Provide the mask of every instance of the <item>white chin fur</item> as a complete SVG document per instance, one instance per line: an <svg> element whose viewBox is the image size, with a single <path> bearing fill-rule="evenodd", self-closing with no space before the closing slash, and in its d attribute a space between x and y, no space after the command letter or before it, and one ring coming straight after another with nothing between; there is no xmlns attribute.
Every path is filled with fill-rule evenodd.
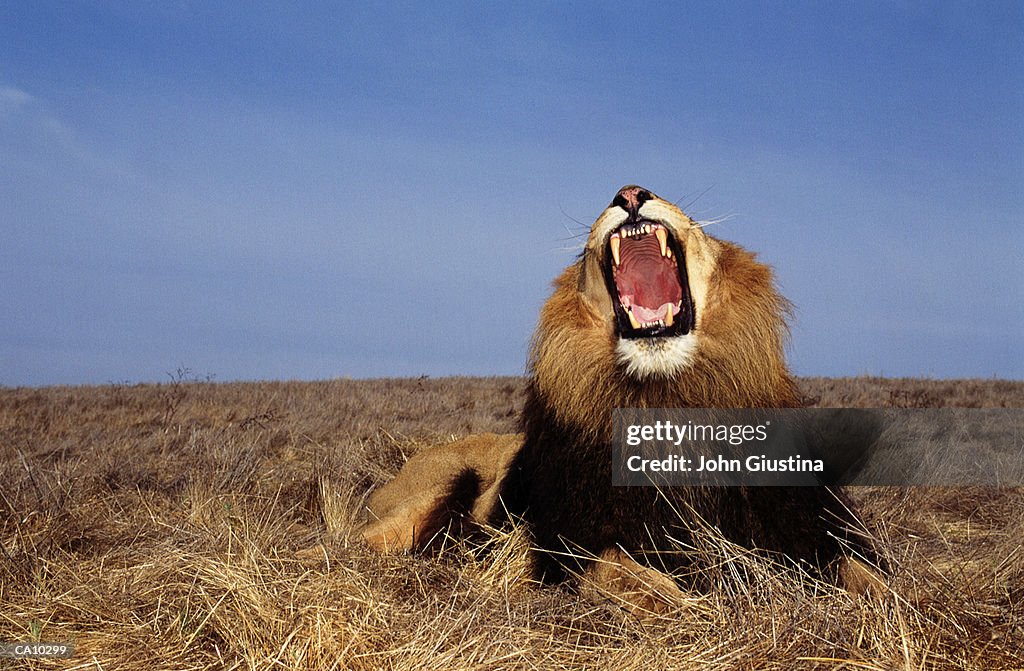
<svg viewBox="0 0 1024 671"><path fill-rule="evenodd" d="M680 336L648 339L630 339L620 338L616 346L617 356L620 363L626 367L627 373L636 378L641 379L652 377L671 377L683 371L691 365L697 350L697 336L692 333Z"/></svg>

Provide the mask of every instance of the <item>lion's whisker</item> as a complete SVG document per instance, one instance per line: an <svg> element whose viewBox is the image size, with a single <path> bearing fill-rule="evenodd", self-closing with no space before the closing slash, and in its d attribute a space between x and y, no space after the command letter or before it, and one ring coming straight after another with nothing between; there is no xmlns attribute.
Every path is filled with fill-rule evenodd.
<svg viewBox="0 0 1024 671"><path fill-rule="evenodd" d="M555 253L563 253L567 252L576 253L582 253L586 246L586 242L584 241L577 244L568 246L554 248L548 251Z"/></svg>
<svg viewBox="0 0 1024 671"><path fill-rule="evenodd" d="M738 213L729 213L729 214L719 217L711 219L694 221L694 227L701 228L725 222L739 217Z"/></svg>
<svg viewBox="0 0 1024 671"><path fill-rule="evenodd" d="M712 184L707 187L684 205L679 206L679 202L685 198L690 194L685 194L672 204L685 211L711 190L716 185Z"/></svg>

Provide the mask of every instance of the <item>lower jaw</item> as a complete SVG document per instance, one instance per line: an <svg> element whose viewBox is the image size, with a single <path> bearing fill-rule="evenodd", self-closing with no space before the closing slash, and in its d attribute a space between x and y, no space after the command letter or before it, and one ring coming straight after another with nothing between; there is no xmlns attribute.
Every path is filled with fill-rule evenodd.
<svg viewBox="0 0 1024 671"><path fill-rule="evenodd" d="M680 322L680 318L684 317L683 310L666 324L664 319L661 324L643 328L627 328L624 323L629 317L616 317L617 326L616 331L617 336L621 339L641 341L643 340L669 338L685 335L691 331ZM625 313L620 307L620 312Z"/></svg>

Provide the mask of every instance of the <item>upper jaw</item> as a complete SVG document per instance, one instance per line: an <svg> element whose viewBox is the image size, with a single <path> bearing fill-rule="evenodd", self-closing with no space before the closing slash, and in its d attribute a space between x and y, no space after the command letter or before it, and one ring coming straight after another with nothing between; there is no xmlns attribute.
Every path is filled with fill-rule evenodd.
<svg viewBox="0 0 1024 671"><path fill-rule="evenodd" d="M663 225L679 239L684 239L694 222L675 206L657 197L644 202L640 207L636 219L645 220ZM592 227L587 246L597 253L602 254L612 233L624 224L631 220L630 214L620 207L613 205L603 211Z"/></svg>

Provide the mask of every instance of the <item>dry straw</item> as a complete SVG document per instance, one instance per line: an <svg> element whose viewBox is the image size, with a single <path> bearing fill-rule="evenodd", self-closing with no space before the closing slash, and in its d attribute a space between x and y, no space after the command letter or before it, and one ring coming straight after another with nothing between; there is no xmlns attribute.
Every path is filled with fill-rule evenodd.
<svg viewBox="0 0 1024 671"><path fill-rule="evenodd" d="M38 669L804 669L1024 669L1024 493L1018 490L866 489L854 493L892 560L891 591L878 599L857 598L728 544L711 530L680 551L699 554L712 590L687 591L662 613L633 612L588 590L530 585L525 536L520 528L491 534L486 550L452 541L438 557L377 556L352 535L367 491L393 475L409 455L429 443L472 432L512 430L521 396L521 379L465 379L303 383L124 385L86 388L0 389L0 641L73 641L77 652L73 660L0 661ZM804 393L821 405L1024 405L1024 384L995 381L954 382L862 379L802 381Z"/></svg>

